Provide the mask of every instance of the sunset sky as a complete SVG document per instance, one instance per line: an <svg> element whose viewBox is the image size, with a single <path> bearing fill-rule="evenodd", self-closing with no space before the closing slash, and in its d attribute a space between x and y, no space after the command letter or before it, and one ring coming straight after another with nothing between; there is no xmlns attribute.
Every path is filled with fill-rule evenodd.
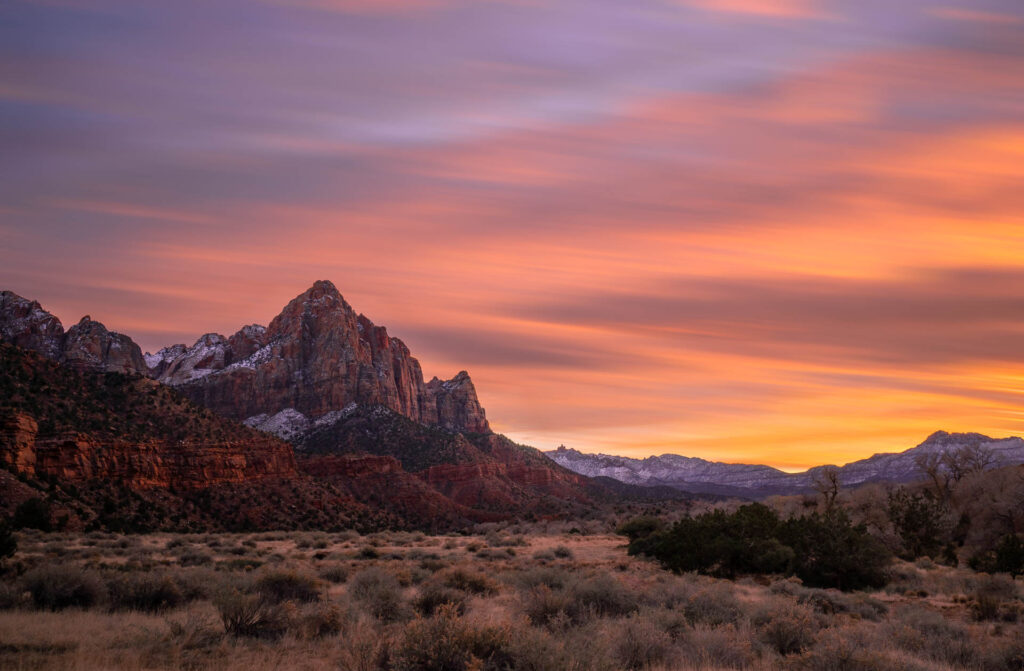
<svg viewBox="0 0 1024 671"><path fill-rule="evenodd" d="M1024 3L1019 0L515 0L43 1L7 1L0 13L0 287L37 299L69 326L86 312L150 350L268 320L316 279L331 279L354 307L406 342L431 378L469 370L494 428L530 445L639 456L670 452L727 461L756 461L790 469L910 448L936 429L1024 435Z"/></svg>

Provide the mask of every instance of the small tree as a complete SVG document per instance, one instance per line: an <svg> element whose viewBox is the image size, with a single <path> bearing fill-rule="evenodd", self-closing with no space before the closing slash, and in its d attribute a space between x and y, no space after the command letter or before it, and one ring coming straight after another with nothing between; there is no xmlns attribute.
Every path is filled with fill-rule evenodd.
<svg viewBox="0 0 1024 671"><path fill-rule="evenodd" d="M17 549L17 542L12 529L6 520L0 520L0 565L8 558L14 555Z"/></svg>
<svg viewBox="0 0 1024 671"><path fill-rule="evenodd" d="M840 489L840 480L838 468L829 466L824 468L820 475L813 482L814 487L822 497L825 513L828 514L833 511Z"/></svg>
<svg viewBox="0 0 1024 671"><path fill-rule="evenodd" d="M912 560L924 555L932 557L937 556L951 528L948 507L930 493L912 493L901 487L889 493L889 516L895 530L903 545L903 558Z"/></svg>
<svg viewBox="0 0 1024 671"><path fill-rule="evenodd" d="M16 508L13 518L13 526L20 529L29 528L47 532L52 530L51 509L49 502L44 499L36 497L25 501Z"/></svg>
<svg viewBox="0 0 1024 671"><path fill-rule="evenodd" d="M1024 542L1017 534L1007 534L1000 542L995 551L995 572L1007 572L1012 576L1024 575Z"/></svg>

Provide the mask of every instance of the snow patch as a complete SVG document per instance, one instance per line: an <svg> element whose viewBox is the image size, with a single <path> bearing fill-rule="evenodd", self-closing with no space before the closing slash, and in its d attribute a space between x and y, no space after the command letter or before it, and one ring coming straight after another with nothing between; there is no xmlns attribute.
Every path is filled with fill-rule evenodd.
<svg viewBox="0 0 1024 671"><path fill-rule="evenodd" d="M243 423L252 428L276 435L284 440L289 440L308 431L311 425L309 418L293 408L286 408L273 415L264 413L247 418Z"/></svg>

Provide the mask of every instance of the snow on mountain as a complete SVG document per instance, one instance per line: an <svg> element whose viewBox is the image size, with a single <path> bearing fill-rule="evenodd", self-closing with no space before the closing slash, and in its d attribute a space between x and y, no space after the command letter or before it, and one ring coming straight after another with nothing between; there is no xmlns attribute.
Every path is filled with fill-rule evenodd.
<svg viewBox="0 0 1024 671"><path fill-rule="evenodd" d="M755 497L773 494L791 494L812 491L816 479L828 468L837 468L842 485L851 486L874 482L909 482L924 477L916 459L922 454L941 454L969 447L979 447L992 457L991 468L1024 463L1024 440L1017 437L994 439L975 433L949 433L938 431L914 448L899 453L882 453L841 466L818 466L800 473L787 473L765 465L732 464L670 454L639 459L601 454L589 454L563 447L544 453L557 463L580 474L592 477L606 476L629 484L646 485L667 485L688 491L733 494Z"/></svg>

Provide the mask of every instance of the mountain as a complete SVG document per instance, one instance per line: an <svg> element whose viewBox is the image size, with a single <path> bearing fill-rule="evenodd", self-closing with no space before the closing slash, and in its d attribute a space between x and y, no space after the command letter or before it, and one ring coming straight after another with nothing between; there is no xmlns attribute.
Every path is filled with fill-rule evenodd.
<svg viewBox="0 0 1024 671"><path fill-rule="evenodd" d="M400 339L389 336L385 327L375 325L366 316L356 313L330 281L319 281L288 304L266 327L250 324L228 338L218 334L206 334L190 347L178 344L145 356L155 378L180 390L186 396L224 416L274 431L276 426L291 425L302 428L332 412L341 411L353 403L363 406L383 406L418 422L460 432L487 433L491 431L469 375L464 370L450 380L433 379L425 383L420 365Z"/></svg>
<svg viewBox="0 0 1024 671"><path fill-rule="evenodd" d="M121 530L174 529L178 530L340 526L388 523L387 515L356 501L344 487L313 479L299 471L293 449L284 441L221 417L189 401L170 388L142 376L89 370L57 363L33 352L5 343L0 345L0 469L0 509L9 515L17 506L34 497L46 501L68 528L97 527Z"/></svg>
<svg viewBox="0 0 1024 671"><path fill-rule="evenodd" d="M0 342L6 342L37 352L50 359L83 370L148 374L148 368L140 349L129 337L106 329L104 325L93 320L87 315L65 333L61 322L55 316L42 309L38 302L29 300L9 291L0 291Z"/></svg>
<svg viewBox="0 0 1024 671"><path fill-rule="evenodd" d="M403 343L352 310L330 282L319 282L295 299L266 328L250 324L229 337L207 333L192 346L176 345L144 356L130 339L86 318L65 333L59 321L34 302L4 291L0 305L0 514L8 516L29 499L38 498L51 503L63 527L126 530L174 529L341 528L417 527L438 530L503 519L588 513L599 502L667 498L632 486L591 480L554 463L540 452L491 432L470 377L463 371L450 380L424 382L420 367Z"/></svg>
<svg viewBox="0 0 1024 671"><path fill-rule="evenodd" d="M826 469L835 469L843 486L853 486L874 482L904 483L922 479L924 475L917 463L921 455L951 453L966 448L979 448L991 457L990 467L994 467L1024 463L1024 440L1017 437L995 439L976 433L949 433L939 430L917 446L902 452L876 454L871 457L841 466L822 465L800 473L787 473L765 465L732 464L670 454L639 459L601 454L587 454L563 446L545 453L557 463L577 473L591 477L609 477L626 483L645 486L666 485L688 492L740 496L754 498L777 494L798 494L814 491L815 480L821 477Z"/></svg>

